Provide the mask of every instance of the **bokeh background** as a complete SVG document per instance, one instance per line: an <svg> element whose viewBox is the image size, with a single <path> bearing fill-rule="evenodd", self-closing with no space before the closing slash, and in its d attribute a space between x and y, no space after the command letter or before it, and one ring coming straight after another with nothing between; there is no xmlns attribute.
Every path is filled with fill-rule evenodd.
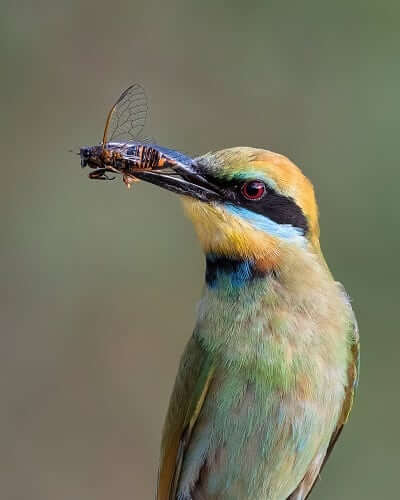
<svg viewBox="0 0 400 500"><path fill-rule="evenodd" d="M362 335L362 373L359 393L351 419L312 497L328 499L398 498L399 438L398 302L399 203L400 2L387 0L295 1L173 1L5 0L1 1L1 104L0 387L0 498L6 500L124 500L153 498L161 428L181 351L192 330L203 281L204 263L189 222L184 219L178 198L142 183L129 192L122 184L89 181L72 149L99 142L107 111L121 91L134 81L144 84L152 111L147 131L163 145L194 154L236 145L265 147L286 154L301 166L316 186L321 211L322 245L335 277L344 283L353 300Z"/></svg>

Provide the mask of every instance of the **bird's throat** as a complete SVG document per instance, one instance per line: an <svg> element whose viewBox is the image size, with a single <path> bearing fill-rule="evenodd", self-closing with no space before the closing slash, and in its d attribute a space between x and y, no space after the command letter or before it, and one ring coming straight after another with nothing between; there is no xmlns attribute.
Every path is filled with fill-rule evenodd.
<svg viewBox="0 0 400 500"><path fill-rule="evenodd" d="M210 288L218 288L233 289L241 288L249 284L255 280L264 278L271 272L260 269L254 261L247 259L238 259L212 253L206 254L206 270L205 277L206 285Z"/></svg>

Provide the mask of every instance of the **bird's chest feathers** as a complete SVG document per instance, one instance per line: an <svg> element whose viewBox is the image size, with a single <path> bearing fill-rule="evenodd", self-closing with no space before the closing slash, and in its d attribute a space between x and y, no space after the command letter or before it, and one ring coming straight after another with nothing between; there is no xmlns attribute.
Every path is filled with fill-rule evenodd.
<svg viewBox="0 0 400 500"><path fill-rule="evenodd" d="M339 311L330 311L326 304L327 298L326 293L303 290L284 285L274 272L262 275L251 262L227 259L209 255L207 261L205 293L200 303L198 319L195 334L206 348L215 353L227 367L235 367L245 374L249 380L265 380L271 386L282 391L323 391L332 379L338 381L338 389L345 383L347 360L347 346L339 332L344 330L343 321L333 319L329 316Z"/></svg>
<svg viewBox="0 0 400 500"><path fill-rule="evenodd" d="M325 449L336 424L345 393L349 346L345 336L346 314L334 280L323 282L323 276L312 275L312 269L286 272L262 274L248 261L235 261L209 256L207 260L206 287L199 309L195 336L209 356L214 357L216 368L202 412L199 441L210 447L209 456L218 456L220 467L214 470L213 483L206 483L211 491L225 488L227 484L239 484L244 488L240 498L286 498L299 482L319 449ZM282 482L282 471L289 471L286 482Z"/></svg>

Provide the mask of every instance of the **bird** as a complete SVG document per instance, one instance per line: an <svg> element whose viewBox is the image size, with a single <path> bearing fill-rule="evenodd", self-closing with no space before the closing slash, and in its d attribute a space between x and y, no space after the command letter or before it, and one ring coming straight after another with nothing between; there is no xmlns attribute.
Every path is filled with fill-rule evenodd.
<svg viewBox="0 0 400 500"><path fill-rule="evenodd" d="M343 286L333 278L321 250L318 209L312 183L293 162L284 156L267 150L248 147L234 147L192 158L166 149L176 167L173 176L162 172L139 172L137 177L180 195L187 215L193 224L206 259L205 282L193 333L182 356L163 430L156 500L302 500L308 497L348 418L352 405L359 374L359 337L356 319L348 296Z"/></svg>

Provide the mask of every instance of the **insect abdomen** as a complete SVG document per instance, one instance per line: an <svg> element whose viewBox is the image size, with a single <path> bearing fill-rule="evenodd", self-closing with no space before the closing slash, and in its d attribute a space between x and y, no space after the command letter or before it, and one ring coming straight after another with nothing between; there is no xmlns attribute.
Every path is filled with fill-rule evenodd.
<svg viewBox="0 0 400 500"><path fill-rule="evenodd" d="M129 148L127 152L129 156L133 156L138 159L130 159L131 168L136 169L143 169L150 170L163 168L165 165L165 159L161 153L156 149L150 146L142 145L136 145Z"/></svg>

